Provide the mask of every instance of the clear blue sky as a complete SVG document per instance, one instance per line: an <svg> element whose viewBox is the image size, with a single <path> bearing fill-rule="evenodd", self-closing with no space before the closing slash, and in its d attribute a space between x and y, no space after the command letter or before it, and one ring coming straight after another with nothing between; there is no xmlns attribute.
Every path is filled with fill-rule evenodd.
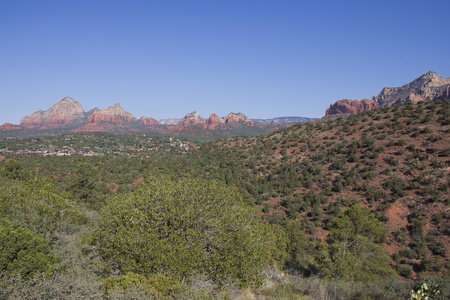
<svg viewBox="0 0 450 300"><path fill-rule="evenodd" d="M0 0L0 124L7 122L18 124L21 118L40 109L46 110L63 97L69 96L81 103L86 111L96 107L103 109L118 102L138 118L144 115L158 119L182 117L195 109L205 118L214 113L223 116L231 112L242 112L252 118L270 118L282 116L322 117L329 105L342 98L355 99L370 98L385 86L401 86L431 70L446 78L450 76L450 1L367 1L209 0L205 1L147 0L75 0Z"/></svg>

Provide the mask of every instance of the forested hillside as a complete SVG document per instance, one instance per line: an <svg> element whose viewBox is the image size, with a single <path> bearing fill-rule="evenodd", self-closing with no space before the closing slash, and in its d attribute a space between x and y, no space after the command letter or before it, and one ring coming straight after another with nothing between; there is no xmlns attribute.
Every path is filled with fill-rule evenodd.
<svg viewBox="0 0 450 300"><path fill-rule="evenodd" d="M323 122L301 124L282 129L269 135L255 138L238 138L217 142L203 146L199 156L210 178L219 178L229 184L236 184L250 201L261 207L267 222L283 224L285 219L298 220L306 234L318 240L325 240L329 233L328 226L343 209L357 203L370 209L387 229L387 237L383 246L393 258L396 270L405 278L417 278L417 273L442 272L450 267L446 254L449 244L450 223L448 217L449 193L449 160L450 112L448 102L419 102L419 105L408 104L375 110Z"/></svg>
<svg viewBox="0 0 450 300"><path fill-rule="evenodd" d="M221 139L203 144L167 136L136 134L117 135L97 133L60 135L49 137L0 140L0 148L5 150L0 157L0 248L0 299L84 299L216 299L406 299L426 281L433 299L447 299L449 295L449 235L450 101L437 101L393 106L330 120L293 125L267 135Z"/></svg>

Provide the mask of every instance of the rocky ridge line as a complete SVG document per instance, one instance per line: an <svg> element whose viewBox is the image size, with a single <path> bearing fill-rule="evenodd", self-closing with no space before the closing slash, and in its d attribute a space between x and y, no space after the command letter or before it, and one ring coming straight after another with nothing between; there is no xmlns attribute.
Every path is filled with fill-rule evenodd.
<svg viewBox="0 0 450 300"><path fill-rule="evenodd" d="M368 110L372 110L381 107L385 107L408 102L416 103L420 101L434 101L442 99L450 98L450 78L446 79L431 71L430 71L409 83L402 86L394 88L388 87L384 87L378 96L373 96L372 100L367 99L359 100L349 100L347 99L339 100L330 106L326 111L325 117L352 114Z"/></svg>

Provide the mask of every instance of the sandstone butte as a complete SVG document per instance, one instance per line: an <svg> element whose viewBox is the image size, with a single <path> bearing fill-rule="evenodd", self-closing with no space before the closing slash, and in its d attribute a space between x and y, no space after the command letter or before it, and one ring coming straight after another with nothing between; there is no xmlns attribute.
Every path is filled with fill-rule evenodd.
<svg viewBox="0 0 450 300"><path fill-rule="evenodd" d="M215 114L211 114L207 121L206 122L206 126L204 127L208 128L213 129L218 126L224 123L223 119L221 119Z"/></svg>
<svg viewBox="0 0 450 300"><path fill-rule="evenodd" d="M89 121L89 122L93 124L97 124L101 122L109 122L118 124L122 124L122 121L128 123L132 123L130 122L136 121L136 118L130 113L123 110L120 104L118 103L117 103L113 106L109 107L104 110L99 111L93 114Z"/></svg>
<svg viewBox="0 0 450 300"><path fill-rule="evenodd" d="M195 111L189 114L188 114L180 121L179 126L183 127L190 126L196 126L201 125L202 127L212 129L220 125L226 124L237 123L242 123L248 126L252 126L254 125L253 121L246 116L240 112L236 114L237 113L232 113L228 114L225 120L220 118L215 114L211 114L209 118L207 119L202 118L197 111Z"/></svg>
<svg viewBox="0 0 450 300"><path fill-rule="evenodd" d="M446 79L431 71L430 71L409 83L397 88L386 87L382 89L378 96L373 96L372 100L365 99L361 100L347 100L349 99L339 100L330 106L326 111L325 117L352 114L381 107L385 107L408 102L416 103L420 101L426 101L444 99L450 98L450 78Z"/></svg>
<svg viewBox="0 0 450 300"><path fill-rule="evenodd" d="M226 118L225 122L226 124L233 123L241 122L249 126L253 126L254 124L252 120L251 120L246 116L240 112L238 113L230 113Z"/></svg>
<svg viewBox="0 0 450 300"><path fill-rule="evenodd" d="M161 124L155 119L150 117L149 117L142 116L139 120L142 125L145 126L157 126Z"/></svg>
<svg viewBox="0 0 450 300"><path fill-rule="evenodd" d="M69 97L65 97L59 101L48 110L44 111L40 110L32 114L21 119L20 125L26 128L32 128L45 127L42 129L55 128L59 127L62 125L76 125L73 123L79 123L84 116L85 112L81 104Z"/></svg>
<svg viewBox="0 0 450 300"><path fill-rule="evenodd" d="M179 125L180 127L193 126L201 125L205 124L206 121L203 119L197 111L195 111L193 112L188 114L180 121Z"/></svg>
<svg viewBox="0 0 450 300"><path fill-rule="evenodd" d="M85 112L81 104L69 97L65 97L59 101L46 111L40 110L32 114L21 119L20 125L16 125L8 123L1 126L0 130L43 129L62 129L74 132L93 132L97 131L116 132L123 132L144 130L151 128L152 130L181 132L185 130L192 130L193 126L200 128L213 129L226 123L240 122L250 126L254 123L241 113L237 114L230 113L226 118L219 118L216 114L212 114L208 119L203 119L197 111L187 114L183 120L177 125L163 125L153 118L143 116L138 120L130 113L124 110L119 103L102 110L95 108Z"/></svg>
<svg viewBox="0 0 450 300"><path fill-rule="evenodd" d="M6 123L0 126L0 130L23 130L23 126L22 128L21 126L9 123Z"/></svg>
<svg viewBox="0 0 450 300"><path fill-rule="evenodd" d="M350 114L354 114L369 110L372 110L378 108L378 104L375 101L366 99L360 100L354 100L344 99L338 101L330 106L326 111L326 116L335 115Z"/></svg>
<svg viewBox="0 0 450 300"><path fill-rule="evenodd" d="M1 125L0 130L43 129L63 129L75 132L98 131L112 131L119 132L144 130L149 127L156 128L172 128L176 131L182 131L193 126L197 126L209 129L213 129L219 126L238 123L248 126L253 126L254 122L241 113L231 113L223 119L213 113L208 119L204 119L195 111L186 115L179 125L162 125L152 118L143 117L138 120L130 113L123 110L119 103L102 110L95 108L85 113L81 104L68 96L59 101L46 111L40 110L21 119L20 126L12 124ZM408 102L418 103L416 102L450 98L450 79L446 79L433 72L429 72L401 87L393 88L385 87L378 96L374 96L371 101L367 99L361 100L340 100L330 106L326 113L326 118L341 115L352 114L381 107Z"/></svg>

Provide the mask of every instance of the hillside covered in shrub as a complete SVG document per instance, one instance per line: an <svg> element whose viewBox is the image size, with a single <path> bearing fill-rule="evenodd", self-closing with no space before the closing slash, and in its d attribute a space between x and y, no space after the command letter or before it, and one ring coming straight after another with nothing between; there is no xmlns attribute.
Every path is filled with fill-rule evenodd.
<svg viewBox="0 0 450 300"><path fill-rule="evenodd" d="M393 106L338 118L298 124L256 137L234 137L201 144L160 135L152 137L138 133L119 135L98 133L72 134L48 137L0 140L0 149L10 149L0 156L0 233L2 252L0 259L0 299L34 298L97 299L227 299L231 298L288 299L407 299L412 289L417 291L425 281L432 290L440 290L435 299L446 299L449 295L449 232L450 102L446 100ZM31 154L43 150L64 155L47 156Z"/></svg>

